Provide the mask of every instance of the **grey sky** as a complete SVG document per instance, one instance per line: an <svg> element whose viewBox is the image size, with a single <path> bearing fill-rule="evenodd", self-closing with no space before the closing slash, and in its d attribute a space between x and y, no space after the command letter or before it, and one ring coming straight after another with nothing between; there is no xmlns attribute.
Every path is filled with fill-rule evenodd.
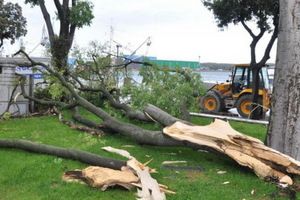
<svg viewBox="0 0 300 200"><path fill-rule="evenodd" d="M245 63L250 61L249 51L250 37L244 29L240 26L230 26L223 31L217 28L213 15L202 5L201 0L113 0L93 0L95 17L91 26L78 30L75 39L75 44L84 47L92 40L97 40L103 43L110 40L110 27L113 26L113 39L133 50L137 47L149 36L151 36L152 43L148 51L148 56L155 56L161 59L190 60L197 61L201 56L201 62L220 62ZM28 5L24 6L21 1L14 0L22 5L24 14L28 22L28 34L23 40L28 51L34 48L40 41L44 22L42 16L38 7L32 8ZM262 55L264 47L267 41L265 38L262 44L258 48L258 58ZM11 53L18 48L18 44L13 47L7 47L6 54ZM270 61L274 63L276 48L276 44L273 48ZM137 54L145 54L147 46L143 46ZM38 47L32 54L37 55L41 53L42 48ZM54 16L54 11L51 0L46 0L47 4L52 6L52 16ZM124 49L124 53L130 53L129 51Z"/></svg>

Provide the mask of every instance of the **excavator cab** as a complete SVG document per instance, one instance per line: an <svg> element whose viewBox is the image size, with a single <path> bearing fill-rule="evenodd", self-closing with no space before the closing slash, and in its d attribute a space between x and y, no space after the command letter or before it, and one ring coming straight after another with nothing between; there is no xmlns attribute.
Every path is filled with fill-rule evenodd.
<svg viewBox="0 0 300 200"><path fill-rule="evenodd" d="M248 118L253 110L252 101L251 94L252 96L252 72L248 64L239 64L234 66L231 77L231 81L215 85L207 91L207 93L201 98L200 103L200 108L205 112L218 114L223 113L232 108L237 108L239 115L245 118ZM254 106L255 108L265 113L269 108L270 101L269 92L269 83L267 71L267 67L263 67L259 73L260 78L259 89L259 94L258 105Z"/></svg>
<svg viewBox="0 0 300 200"><path fill-rule="evenodd" d="M232 73L232 92L233 94L237 94L247 88L251 88L252 86L252 74L251 70L248 65L236 65ZM269 89L269 83L267 71L267 67L265 65L260 71L259 75L260 77L259 88L262 89L264 88Z"/></svg>

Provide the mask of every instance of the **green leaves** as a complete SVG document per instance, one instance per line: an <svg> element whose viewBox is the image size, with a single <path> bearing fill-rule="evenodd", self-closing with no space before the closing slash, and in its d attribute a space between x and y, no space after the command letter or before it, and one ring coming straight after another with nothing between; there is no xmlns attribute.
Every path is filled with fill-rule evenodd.
<svg viewBox="0 0 300 200"><path fill-rule="evenodd" d="M232 23L236 24L242 21L246 22L247 21L255 21L259 29L260 28L264 28L267 30L271 29L270 23L270 19L274 19L273 24L277 25L277 20L279 13L279 0L211 0L203 0L203 5L213 12L219 27L224 27L228 26L228 24Z"/></svg>
<svg viewBox="0 0 300 200"><path fill-rule="evenodd" d="M4 0L0 1L0 47L2 46L3 42L3 40L10 40L11 44L13 44L14 43L16 39L20 38L21 36L25 36L27 32L26 27L26 20L22 15L22 9L17 3L15 4L9 2L5 4L4 5L3 1Z"/></svg>
<svg viewBox="0 0 300 200"><path fill-rule="evenodd" d="M32 5L32 6L39 5L39 0L25 0L26 5L28 3ZM45 0L41 0L43 1Z"/></svg>
<svg viewBox="0 0 300 200"><path fill-rule="evenodd" d="M144 67L140 70L140 74L143 78L142 84L138 85L130 85L129 87L125 87L122 92L127 95L131 97L131 102L134 107L141 108L149 103L153 104L165 110L169 113L173 115L177 116L182 115L181 108L184 104L189 109L193 109L196 105L196 99L194 96L195 93L201 93L203 90L201 79L199 74L195 73L190 70L186 69L179 69L162 68L154 66L150 67Z"/></svg>
<svg viewBox="0 0 300 200"><path fill-rule="evenodd" d="M76 5L77 6L72 7L70 11L70 20L72 24L76 25L76 27L81 28L86 25L90 25L94 16L92 12L93 6L93 5L91 2L87 1L78 1Z"/></svg>

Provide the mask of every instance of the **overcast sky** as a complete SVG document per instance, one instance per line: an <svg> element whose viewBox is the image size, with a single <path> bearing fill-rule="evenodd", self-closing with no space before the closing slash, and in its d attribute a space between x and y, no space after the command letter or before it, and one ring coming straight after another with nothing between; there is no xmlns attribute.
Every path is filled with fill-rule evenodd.
<svg viewBox="0 0 300 200"><path fill-rule="evenodd" d="M148 49L145 44L137 53L142 55L155 56L161 59L186 60L198 61L200 56L200 62L239 63L248 63L250 58L250 51L249 46L251 38L241 25L235 26L230 26L223 30L218 29L213 16L202 4L200 0L113 0L92 0L94 7L94 13L95 17L91 26L81 29L77 31L74 43L85 48L89 42L93 40L97 40L103 43L110 40L110 36L125 47L121 51L126 54L131 52L127 49L135 50L146 38L150 36L152 42ZM30 51L40 42L42 35L42 30L44 22L39 7L32 8L28 5L22 4L20 0L13 0L22 5L24 14L28 22L27 26L28 32L27 36L23 40L27 50ZM262 54L269 37L267 35L258 48L258 59ZM18 48L18 43L12 47L7 44L5 54L10 54ZM51 17L55 18L52 0L47 0L47 5L49 5ZM275 62L276 43L272 50L270 62ZM31 55L40 55L43 48L39 47ZM111 27L113 27L113 34L111 34ZM58 26L58 21L53 23Z"/></svg>

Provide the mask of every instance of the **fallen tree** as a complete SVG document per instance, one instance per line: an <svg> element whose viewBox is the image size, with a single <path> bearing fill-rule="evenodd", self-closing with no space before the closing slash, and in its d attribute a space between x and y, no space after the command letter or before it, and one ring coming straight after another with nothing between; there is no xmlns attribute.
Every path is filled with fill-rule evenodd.
<svg viewBox="0 0 300 200"><path fill-rule="evenodd" d="M50 145L43 144L32 142L27 140L7 139L0 139L0 148L12 148L37 153L50 155L57 156L63 158L75 160L91 165L100 166L115 169L121 169L122 166L126 166L126 161L124 161L108 158L102 157L98 155L83 151L79 150L63 148Z"/></svg>
<svg viewBox="0 0 300 200"><path fill-rule="evenodd" d="M68 91L71 97L69 102L59 102L50 100L44 101L49 105L59 106L65 108L74 108L74 106L78 106L94 114L103 121L99 124L86 119L79 115L74 116L75 119L80 119L80 122L95 128L102 128L128 136L137 142L143 144L165 146L176 146L183 145L203 149L203 148L226 155L242 165L251 168L259 176L267 179L270 178L279 182L291 185L293 182L289 174L299 174L300 163L289 157L265 146L259 140L244 135L232 129L227 123L218 121L216 123L209 126L200 127L174 117L154 106L149 105L144 110L144 114L147 118L159 123L164 127L167 126L163 131L152 131L144 129L132 124L123 122L111 116L103 109L94 105L81 96L75 86L70 81L70 77L66 78L61 74L45 64L36 62L29 57L24 51L17 52L24 54L29 62L25 65L32 66L40 65L44 67L51 76L57 79L62 86ZM35 98L29 96L23 91L24 96L33 100ZM24 86L24 78L20 83ZM35 99L36 101L43 101Z"/></svg>

